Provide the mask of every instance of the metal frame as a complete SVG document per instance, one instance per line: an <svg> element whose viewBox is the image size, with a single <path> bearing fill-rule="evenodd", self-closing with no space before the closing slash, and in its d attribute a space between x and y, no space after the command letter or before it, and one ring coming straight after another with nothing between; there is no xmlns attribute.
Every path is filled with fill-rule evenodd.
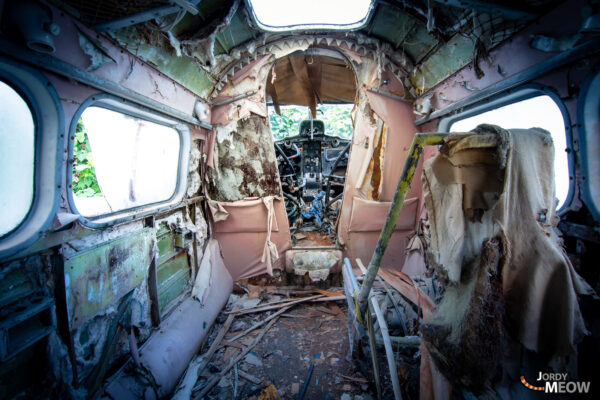
<svg viewBox="0 0 600 400"><path fill-rule="evenodd" d="M596 66L593 71L585 82L578 99L577 110L577 118L579 129L579 152L581 173L580 180L581 195L582 199L587 206L596 221L600 221L600 199L593 197L591 191L591 179L594 179L599 185L598 178L593 172L589 170L589 160L598 155L589 154L589 138L593 135L598 136L599 132L593 130L593 127L598 127L600 122L600 99L598 96L600 89L600 67Z"/></svg>
<svg viewBox="0 0 600 400"><path fill-rule="evenodd" d="M414 137L406 158L401 176L399 180L396 192L372 257L368 267L367 272L359 293L354 293L354 301L358 311L358 315L359 319L367 310L369 295L386 249L394 229L395 225L400 214L422 152L424 147L428 145L437 145L442 144L444 139L448 134L446 133L416 133Z"/></svg>
<svg viewBox="0 0 600 400"><path fill-rule="evenodd" d="M569 173L569 188L567 196L562 206L557 211L558 215L564 212L571 203L573 199L575 191L575 172L576 168L573 147L573 139L572 126L569 112L558 94L552 89L543 85L532 83L513 89L508 90L501 94L474 105L457 114L443 118L438 125L439 132L449 132L449 129L455 122L490 111L505 106L536 97L543 96L548 96L554 101L562 113L565 131L567 149L566 147Z"/></svg>
<svg viewBox="0 0 600 400"><path fill-rule="evenodd" d="M49 226L58 207L61 184L61 172L62 152L64 145L64 120L62 107L58 95L49 80L37 71L16 62L0 57L0 78L5 81L21 95L29 106L35 123L34 156L34 192L31 206L25 218L12 230L0 238L0 258L10 256L34 242Z"/></svg>
<svg viewBox="0 0 600 400"><path fill-rule="evenodd" d="M74 114L69 129L68 151L69 157L67 164L67 197L70 208L75 214L79 214L75 204L72 186L73 167L74 135L79 118L88 107L95 106L121 113L173 128L178 132L180 140L177 180L174 192L170 198L163 201L141 205L93 217L80 217L78 221L89 228L102 228L114 224L141 218L154 213L167 211L179 207L187 188L188 166L192 140L189 128L185 125L154 112L154 111L122 99L106 94L98 94L90 97L84 101Z"/></svg>
<svg viewBox="0 0 600 400"><path fill-rule="evenodd" d="M201 121L194 117L162 103L124 87L114 82L99 77L49 55L44 54L29 50L9 40L0 38L0 53L28 65L57 74L70 80L74 80L88 86L119 97L140 106L148 108L183 122L195 125L212 131L212 125Z"/></svg>
<svg viewBox="0 0 600 400"><path fill-rule="evenodd" d="M184 11L188 12L194 15L198 15L198 10L196 6L201 0L194 0L190 1L184 0L171 0L176 4L174 5L159 7L135 14L104 23L98 24L94 27L96 31L100 32L116 30L141 23L157 18Z"/></svg>
<svg viewBox="0 0 600 400"><path fill-rule="evenodd" d="M415 126L419 126L432 120L446 116L450 114L460 112L465 108L524 84L559 68L583 58L590 57L600 51L600 41L596 40L590 40L572 49L559 54L551 58L541 62L494 84L443 109L433 112L426 116L415 121Z"/></svg>

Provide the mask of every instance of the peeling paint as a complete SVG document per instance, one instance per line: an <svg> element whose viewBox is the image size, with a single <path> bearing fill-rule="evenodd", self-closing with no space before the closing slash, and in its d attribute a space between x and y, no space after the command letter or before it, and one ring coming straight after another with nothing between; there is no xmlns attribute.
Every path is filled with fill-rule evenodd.
<svg viewBox="0 0 600 400"><path fill-rule="evenodd" d="M110 307L114 307L123 295L141 283L147 276L152 254L153 243L156 239L154 229L145 229L137 233L126 235L115 240L85 251L80 252L65 260L65 279L68 283L67 292L69 319L73 330L94 316L107 312Z"/></svg>

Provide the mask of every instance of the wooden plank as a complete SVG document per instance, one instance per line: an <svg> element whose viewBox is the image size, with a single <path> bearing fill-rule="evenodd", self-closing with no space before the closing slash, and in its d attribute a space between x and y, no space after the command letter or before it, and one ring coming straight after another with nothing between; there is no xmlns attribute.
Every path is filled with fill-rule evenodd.
<svg viewBox="0 0 600 400"><path fill-rule="evenodd" d="M277 320L276 318L271 320L267 325L252 343L243 350L240 355L230 362L226 367L222 369L220 373L213 375L202 389L201 392L193 397L194 400L199 400L205 397L210 391L219 381L224 375L228 373L230 369L240 361L259 343L267 332Z"/></svg>
<svg viewBox="0 0 600 400"><path fill-rule="evenodd" d="M271 305L252 307L240 310L233 310L228 312L224 312L224 314L233 314L242 315L252 313L265 311L280 308L299 303L314 300L323 297L323 295L318 295L309 297L277 304Z"/></svg>
<svg viewBox="0 0 600 400"><path fill-rule="evenodd" d="M253 330L261 326L265 323L273 319L278 317L281 314L289 310L293 305L291 306L287 306L263 320L256 323L246 330L228 340L232 342L244 336ZM230 314L230 316L232 315L234 314Z"/></svg>
<svg viewBox="0 0 600 400"><path fill-rule="evenodd" d="M382 277L387 283L418 307L422 312L424 321L429 321L432 317L435 306L435 303L413 283L411 284L381 268L378 271L378 275Z"/></svg>

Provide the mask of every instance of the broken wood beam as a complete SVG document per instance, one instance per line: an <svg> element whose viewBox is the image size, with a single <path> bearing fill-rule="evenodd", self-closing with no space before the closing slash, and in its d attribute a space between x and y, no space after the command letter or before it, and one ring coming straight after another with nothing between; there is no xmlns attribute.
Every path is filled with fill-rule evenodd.
<svg viewBox="0 0 600 400"><path fill-rule="evenodd" d="M256 385L257 385L261 384L263 380L248 373L238 368L238 372L239 376Z"/></svg>
<svg viewBox="0 0 600 400"><path fill-rule="evenodd" d="M232 314L241 315L258 312L266 311L280 308L305 302L322 302L344 300L345 298L344 296L340 296L326 297L320 294L313 296L285 302L271 303L271 305L267 305L251 307L245 309L239 310L234 310L223 313L225 314Z"/></svg>
<svg viewBox="0 0 600 400"><path fill-rule="evenodd" d="M337 375L341 377L354 382L363 383L369 383L369 381L365 378L354 377L345 375L338 373Z"/></svg>
<svg viewBox="0 0 600 400"><path fill-rule="evenodd" d="M245 347L241 344L237 343L226 340L223 340L221 343L222 347L234 347L239 349L243 349Z"/></svg>
<svg viewBox="0 0 600 400"><path fill-rule="evenodd" d="M285 302L281 302L276 304L250 307L245 309L228 311L223 313L227 314L232 314L241 315L258 312L266 311L280 308L295 304L312 300L319 298L324 297L323 295L317 295L313 296Z"/></svg>
<svg viewBox="0 0 600 400"><path fill-rule="evenodd" d="M337 296L327 297L323 297L313 300L310 301L312 302L325 302L336 301L345 300L345 296L341 295Z"/></svg>
<svg viewBox="0 0 600 400"><path fill-rule="evenodd" d="M194 400L199 400L205 397L210 391L228 371L250 352L262 339L264 336L277 320L277 318L273 318L251 344L244 349L241 353L224 368L222 369L220 373L213 375L207 382L202 389L199 394L193 397Z"/></svg>
<svg viewBox="0 0 600 400"><path fill-rule="evenodd" d="M406 298L414 304L421 310L422 310L423 320L427 321L431 319L433 314L433 310L435 307L435 303L424 293L417 286L409 277L411 284L383 269L379 269L378 273L386 282Z"/></svg>
<svg viewBox="0 0 600 400"><path fill-rule="evenodd" d="M229 342L233 342L238 339L244 336L255 329L261 326L265 323L268 322L273 319L278 317L281 314L287 311L291 308L293 307L293 305L291 306L285 307L277 312L268 317L263 320L258 322L239 334L233 337L228 339ZM232 315L234 314L229 314Z"/></svg>

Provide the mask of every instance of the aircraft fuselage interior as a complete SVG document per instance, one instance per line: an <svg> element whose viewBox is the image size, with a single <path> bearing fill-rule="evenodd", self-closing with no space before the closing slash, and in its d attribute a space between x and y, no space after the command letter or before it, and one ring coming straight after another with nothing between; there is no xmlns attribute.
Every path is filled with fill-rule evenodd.
<svg viewBox="0 0 600 400"><path fill-rule="evenodd" d="M546 395L599 398L598 360L600 356L600 66L600 0L94 0L4 0L0 6L0 399L346 399L535 399Z"/></svg>

